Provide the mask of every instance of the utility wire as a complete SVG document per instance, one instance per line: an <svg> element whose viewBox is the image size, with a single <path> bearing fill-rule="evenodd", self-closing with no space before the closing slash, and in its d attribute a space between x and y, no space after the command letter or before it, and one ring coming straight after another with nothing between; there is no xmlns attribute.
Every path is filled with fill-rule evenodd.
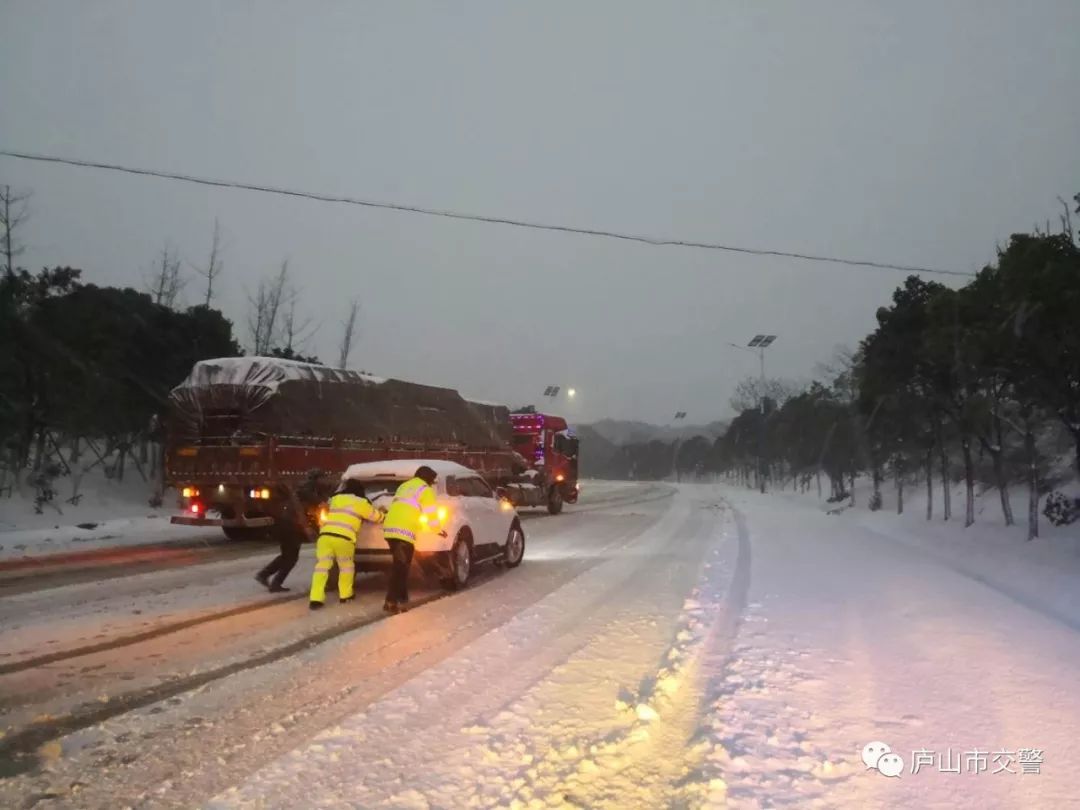
<svg viewBox="0 0 1080 810"><path fill-rule="evenodd" d="M656 246L673 246L730 252L760 256L772 256L814 262L924 274L970 277L976 275L970 272L800 253L770 249L760 249L713 243L652 237L636 234L556 224L534 222L503 217L416 206L390 202L369 200L187 175L56 156L0 150L0 155L17 159L105 170L191 183L207 186L236 189L295 197L325 202L347 204L431 216L539 230L569 233L635 242Z"/></svg>

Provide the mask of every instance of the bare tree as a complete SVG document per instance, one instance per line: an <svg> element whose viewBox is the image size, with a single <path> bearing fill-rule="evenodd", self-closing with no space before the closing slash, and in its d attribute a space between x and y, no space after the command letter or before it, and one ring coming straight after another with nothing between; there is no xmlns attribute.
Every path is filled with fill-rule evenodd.
<svg viewBox="0 0 1080 810"><path fill-rule="evenodd" d="M800 386L792 381L779 378L761 378L757 376L748 376L738 383L734 393L729 402L732 409L737 413L760 408L763 397L773 402L776 407L780 407L786 402L800 392Z"/></svg>
<svg viewBox="0 0 1080 810"><path fill-rule="evenodd" d="M349 315L343 325L343 333L339 351L339 358L338 367L342 369L347 368L350 354L353 346L359 312L360 303L359 299L355 298L350 303Z"/></svg>
<svg viewBox="0 0 1080 810"><path fill-rule="evenodd" d="M147 281L147 290L155 302L172 309L175 305L180 292L186 284L180 273L181 264L180 260L167 244L162 249L158 265L153 269L153 274Z"/></svg>
<svg viewBox="0 0 1080 810"><path fill-rule="evenodd" d="M249 296L248 326L251 336L254 354L261 356L268 355L282 335L285 317L284 308L289 305L288 299L291 295L288 286L288 262L286 259L275 277L261 280L254 296Z"/></svg>
<svg viewBox="0 0 1080 810"><path fill-rule="evenodd" d="M300 294L295 288L290 288L285 297L287 301L287 308L284 312L282 320L282 338L285 350L290 353L298 350L302 350L317 330L312 317L298 319L296 310L299 302Z"/></svg>
<svg viewBox="0 0 1080 810"><path fill-rule="evenodd" d="M9 274L14 272L14 259L22 253L24 248L18 243L15 234L18 227L28 218L28 208L27 203L31 194L13 191L9 185L5 185L0 188L0 226L3 230L3 253L5 261L5 271Z"/></svg>
<svg viewBox="0 0 1080 810"><path fill-rule="evenodd" d="M215 217L211 248L207 265L203 267L192 267L198 273L206 279L206 291L204 300L205 306L209 307L213 298L215 282L223 271L224 267L221 257L222 250L220 226L219 221Z"/></svg>
<svg viewBox="0 0 1080 810"><path fill-rule="evenodd" d="M1076 229L1074 230L1072 219L1072 213L1067 202L1062 197L1058 196L1058 201L1062 204L1063 212L1060 216L1062 231L1075 243L1078 237ZM1077 213L1080 213L1080 193L1073 198L1078 202Z"/></svg>

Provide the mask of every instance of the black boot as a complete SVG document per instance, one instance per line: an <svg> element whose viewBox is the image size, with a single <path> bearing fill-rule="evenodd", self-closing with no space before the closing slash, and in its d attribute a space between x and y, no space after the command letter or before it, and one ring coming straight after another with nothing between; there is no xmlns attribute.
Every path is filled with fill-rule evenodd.
<svg viewBox="0 0 1080 810"><path fill-rule="evenodd" d="M261 571L256 574L254 578L260 584L265 587L270 588L269 577L269 572Z"/></svg>
<svg viewBox="0 0 1080 810"><path fill-rule="evenodd" d="M273 593L283 592L287 592L291 590L290 588L284 586L279 583L273 583L268 586L269 591Z"/></svg>
<svg viewBox="0 0 1080 810"><path fill-rule="evenodd" d="M384 602L383 609L386 613L395 614L399 612L398 605L396 601L388 599Z"/></svg>
<svg viewBox="0 0 1080 810"><path fill-rule="evenodd" d="M321 609L324 607L324 602L312 601L309 604L309 609L313 611Z"/></svg>

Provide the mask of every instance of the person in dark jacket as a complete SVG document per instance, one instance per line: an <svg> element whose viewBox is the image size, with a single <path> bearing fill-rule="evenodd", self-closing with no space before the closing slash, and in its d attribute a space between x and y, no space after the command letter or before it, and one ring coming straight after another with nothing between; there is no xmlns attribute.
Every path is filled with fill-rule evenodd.
<svg viewBox="0 0 1080 810"><path fill-rule="evenodd" d="M306 510L302 500L318 503L321 472L312 472L298 494L289 486L287 493L286 506L280 519L275 522L273 530L278 540L280 553L255 575L255 579L272 593L285 592L290 591L283 583L298 561L301 546L305 539L314 541L314 533L308 523Z"/></svg>

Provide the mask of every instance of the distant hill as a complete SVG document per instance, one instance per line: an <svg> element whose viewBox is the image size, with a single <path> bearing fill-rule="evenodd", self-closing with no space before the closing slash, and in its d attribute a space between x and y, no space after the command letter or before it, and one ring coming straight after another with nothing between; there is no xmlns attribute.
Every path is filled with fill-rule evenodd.
<svg viewBox="0 0 1080 810"><path fill-rule="evenodd" d="M580 476L588 478L623 479L630 477L645 477L658 478L667 475L673 460L674 442L678 440L685 442L696 436L704 437L708 446L727 429L727 423L717 421L704 426L694 425L671 427L654 425L645 422L604 419L596 423L574 426L580 442Z"/></svg>
<svg viewBox="0 0 1080 810"><path fill-rule="evenodd" d="M599 433L590 425L585 425L574 428L580 443L580 464L579 475L584 478L605 478L609 476L612 463L619 451L618 447Z"/></svg>
<svg viewBox="0 0 1080 810"><path fill-rule="evenodd" d="M723 421L717 421L704 425L686 425L664 426L638 421L603 419L586 426L578 426L578 431L586 427L616 446L643 443L657 439L664 441L672 441L677 438L687 439L699 434L713 441L726 431L728 423Z"/></svg>

